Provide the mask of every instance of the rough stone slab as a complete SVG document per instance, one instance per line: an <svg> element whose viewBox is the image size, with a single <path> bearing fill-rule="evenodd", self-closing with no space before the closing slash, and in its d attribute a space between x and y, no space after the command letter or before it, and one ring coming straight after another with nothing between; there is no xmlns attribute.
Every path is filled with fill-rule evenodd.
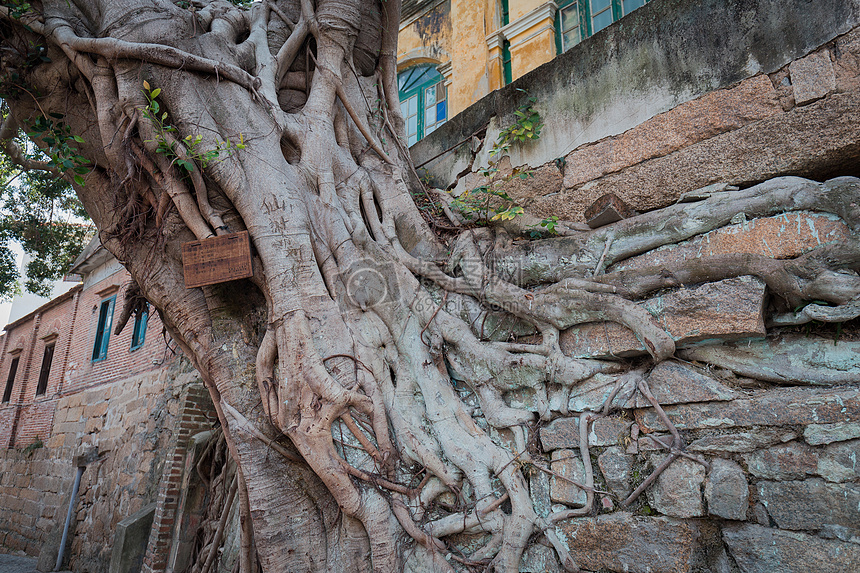
<svg viewBox="0 0 860 573"><path fill-rule="evenodd" d="M687 446L687 450L710 453L718 452L741 453L748 452L793 440L799 435L796 431L789 429L774 427L776 428L760 428L754 431L720 435L706 436L694 441Z"/></svg>
<svg viewBox="0 0 860 573"><path fill-rule="evenodd" d="M756 341L689 348L678 352L686 360L705 362L732 371L739 375L780 384L838 385L860 383L860 341L839 340L836 344L832 338L810 337L799 334L788 334Z"/></svg>
<svg viewBox="0 0 860 573"><path fill-rule="evenodd" d="M666 155L691 144L737 128L748 123L782 112L772 84L766 76L757 76L744 81L734 88L713 91L697 99L680 105L671 110L656 116L622 134L573 151L566 158L564 187L572 187L652 158Z"/></svg>
<svg viewBox="0 0 860 573"><path fill-rule="evenodd" d="M704 515L704 510L702 500L702 484L705 478L705 470L703 466L686 458L678 458L667 467L647 491L649 503L652 507L661 513L672 517L685 518L698 517ZM655 469L665 459L666 455L654 455L651 460L651 464Z"/></svg>
<svg viewBox="0 0 860 573"><path fill-rule="evenodd" d="M589 435L589 446L609 446L618 444L626 437L630 435L630 428L633 422L630 420L612 417L606 417L595 420L591 425Z"/></svg>
<svg viewBox="0 0 860 573"><path fill-rule="evenodd" d="M805 427L803 433L805 441L811 445L819 445L848 440L860 437L860 423L835 423L831 424L811 424Z"/></svg>
<svg viewBox="0 0 860 573"><path fill-rule="evenodd" d="M808 573L813 570L817 573L844 573L852 571L860 571L860 545L826 540L806 534L779 530L752 524L726 524L723 528L723 538L742 573Z"/></svg>
<svg viewBox="0 0 860 573"><path fill-rule="evenodd" d="M542 517L546 517L550 513L552 504L550 497L550 485L549 474L542 471L537 471L529 473L529 490L535 512Z"/></svg>
<svg viewBox="0 0 860 573"><path fill-rule="evenodd" d="M860 465L858 461L860 457L860 440L840 442L829 445L818 460L816 473L830 482L841 482L857 480L860 476Z"/></svg>
<svg viewBox="0 0 860 573"><path fill-rule="evenodd" d="M647 518L637 517L625 512L617 512L593 518L579 518L560 522L555 530L575 558L579 566L590 571L606 570L629 573L689 573L695 557L699 554L698 531L693 523L663 518Z"/></svg>
<svg viewBox="0 0 860 573"><path fill-rule="evenodd" d="M633 456L627 455L619 447L613 446L604 451L598 458L598 465L605 480L608 490L618 498L623 500L632 493L631 481L633 466Z"/></svg>
<svg viewBox="0 0 860 573"><path fill-rule="evenodd" d="M765 290L765 284L755 277L745 276L706 284L693 288L682 288L638 303L654 317L654 321L666 330L679 346L707 340L732 340L764 336L766 332L762 316ZM619 324L609 322L605 323L589 323L575 326L562 332L560 338L561 349L566 355L574 357L594 357L631 356L647 354L647 350L631 330Z"/></svg>
<svg viewBox="0 0 860 573"><path fill-rule="evenodd" d="M144 507L134 514L124 519L117 524L111 559L109 567L109 573L134 573L140 571L149 538L157 504L153 503Z"/></svg>
<svg viewBox="0 0 860 573"><path fill-rule="evenodd" d="M860 421L860 390L831 390L816 388L786 388L766 391L750 399L738 399L725 403L683 404L667 406L664 410L672 423L679 429L708 428L725 428L749 426L769 426L798 425ZM653 408L635 410L636 421L644 431L666 431Z"/></svg>
<svg viewBox="0 0 860 573"><path fill-rule="evenodd" d="M786 444L756 451L742 457L749 472L754 476L766 479L783 480L800 480L817 473L818 453L811 447L801 442L791 442Z"/></svg>
<svg viewBox="0 0 860 573"><path fill-rule="evenodd" d="M842 163L860 159L856 126L860 121L860 93L832 94L823 99L762 120L683 148L667 156L651 159L572 187L566 186L562 192L535 200L529 207L538 216L554 215L573 221L594 199L607 192L615 192L634 208L643 211L670 205L684 193L717 182L740 183L748 181L762 181L787 173L809 175L833 165L833 157L839 157Z"/></svg>
<svg viewBox="0 0 860 573"><path fill-rule="evenodd" d="M764 217L726 226L677 244L664 246L623 261L610 267L607 272L643 268L680 262L699 257L738 253L750 253L780 259L794 258L820 245L845 240L851 235L846 223L834 215L802 211L771 217Z"/></svg>
<svg viewBox="0 0 860 573"><path fill-rule="evenodd" d="M585 483L585 471L583 461L573 450L563 449L557 449L552 452L551 459L551 470L560 475L580 483ZM587 495L585 491L565 480L553 475L550 480L550 498L552 502L564 504L573 507L584 507L587 501Z"/></svg>
<svg viewBox="0 0 860 573"><path fill-rule="evenodd" d="M635 211L629 207L626 203L613 193L609 193L597 199L584 213L587 225L593 229L636 215Z"/></svg>
<svg viewBox="0 0 860 573"><path fill-rule="evenodd" d="M519 568L519 573L557 573L562 571L560 566L554 549L538 543L529 546L523 554Z"/></svg>
<svg viewBox="0 0 860 573"><path fill-rule="evenodd" d="M648 384L653 395L661 405L698 402L721 401L731 400L737 397L737 393L709 376L705 376L692 367L671 361L664 361L657 365L649 375ZM643 408L651 406L649 402L637 391L633 405L628 402L627 407Z"/></svg>
<svg viewBox="0 0 860 573"><path fill-rule="evenodd" d="M860 487L856 484L830 484L819 478L813 478L801 481L785 481L781 482L765 481L757 483L755 487L759 497L767 509L770 516L780 529L814 531L829 527L843 528L854 536L860 536Z"/></svg>
<svg viewBox="0 0 860 573"><path fill-rule="evenodd" d="M618 375L610 375L598 373L571 389L568 407L571 412L596 411L601 408L612 391L615 385ZM613 403L620 407L624 407L617 398Z"/></svg>
<svg viewBox="0 0 860 573"><path fill-rule="evenodd" d="M500 182L499 187L518 202L527 204L537 197L559 192L563 186L563 179L560 169L553 163L547 163L533 170L531 176L526 179L521 179L517 177L513 177L506 181Z"/></svg>
<svg viewBox="0 0 860 573"><path fill-rule="evenodd" d="M789 71L796 105L803 105L824 97L836 89L836 80L832 62L830 58L829 50L825 49L792 62L789 66Z"/></svg>
<svg viewBox="0 0 860 573"><path fill-rule="evenodd" d="M578 447L579 443L579 429L578 418L574 417L567 417L554 420L546 426L540 429L540 438L543 449L545 452L557 449Z"/></svg>
<svg viewBox="0 0 860 573"><path fill-rule="evenodd" d="M736 462L721 458L715 458L711 463L711 467L705 485L705 497L707 501L709 514L733 520L745 520L749 504L749 488L744 471Z"/></svg>
<svg viewBox="0 0 860 573"><path fill-rule="evenodd" d="M671 447L673 440L673 436L670 434L652 434L638 438L638 447L640 451L661 451ZM660 446L657 442L664 444L665 447Z"/></svg>
<svg viewBox="0 0 860 573"><path fill-rule="evenodd" d="M771 525L771 521L766 509L761 502L756 502L753 508L753 514L756 522L761 525L768 527L772 526Z"/></svg>

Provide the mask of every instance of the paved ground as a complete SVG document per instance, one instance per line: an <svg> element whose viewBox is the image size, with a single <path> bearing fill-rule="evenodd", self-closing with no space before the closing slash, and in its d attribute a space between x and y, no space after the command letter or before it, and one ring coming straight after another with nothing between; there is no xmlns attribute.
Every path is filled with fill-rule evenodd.
<svg viewBox="0 0 860 573"><path fill-rule="evenodd" d="M2 554L0 554L0 573L37 573L36 567L37 559L28 557L24 557Z"/></svg>

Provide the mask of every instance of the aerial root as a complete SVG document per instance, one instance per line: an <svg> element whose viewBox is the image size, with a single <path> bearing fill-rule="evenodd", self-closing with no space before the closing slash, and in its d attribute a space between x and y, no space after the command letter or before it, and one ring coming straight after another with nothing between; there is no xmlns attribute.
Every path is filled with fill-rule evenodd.
<svg viewBox="0 0 860 573"><path fill-rule="evenodd" d="M687 457L701 464L707 469L710 465L704 460L688 454L683 451L683 442L677 429L671 422L663 409L651 392L647 382L643 377L638 382L637 387L642 394L654 408L663 423L669 430L673 438L669 454L665 460L621 503L621 507L627 507L636 500L643 491L648 488L671 463L681 456ZM661 443L655 440L655 443Z"/></svg>
<svg viewBox="0 0 860 573"><path fill-rule="evenodd" d="M629 300L612 294L569 289L562 283L534 291L529 291L496 277L486 266L474 238L464 233L458 240L451 261L458 266L463 274L463 279L482 300L500 307L513 315L528 321L543 331L550 325L561 331L580 323L604 320L620 323L634 331L643 341L648 351L655 360L661 360L673 355L675 350L674 339L656 324L648 312ZM568 282L568 288L576 283ZM449 280L457 280L446 276Z"/></svg>
<svg viewBox="0 0 860 573"><path fill-rule="evenodd" d="M200 573L209 573L218 555L218 550L225 531L227 521L234 501L237 493L238 485L238 472L233 478L225 505L213 540L210 545L210 549L205 563Z"/></svg>

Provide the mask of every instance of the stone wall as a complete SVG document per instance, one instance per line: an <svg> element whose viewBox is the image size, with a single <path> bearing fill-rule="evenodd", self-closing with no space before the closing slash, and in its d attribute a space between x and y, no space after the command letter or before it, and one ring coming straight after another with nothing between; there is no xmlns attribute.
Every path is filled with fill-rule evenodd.
<svg viewBox="0 0 860 573"><path fill-rule="evenodd" d="M583 212L597 197L612 191L639 212L667 205L684 193L719 181L745 186L787 173L819 179L857 173L860 143L856 128L860 106L860 30L860 1L830 0L810 4L802 0L656 0L502 89L488 95L411 148L413 158L435 186L458 193L479 185L478 169L488 164L490 150L500 130L514 122L514 112L531 96L545 123L539 140L511 148L508 166L532 168L534 178L509 183L507 191L534 215L581 221Z"/></svg>
<svg viewBox="0 0 860 573"><path fill-rule="evenodd" d="M656 408L639 393L622 392L614 401L617 412L588 423L588 453L580 452L580 420L602 409L619 376L599 374L565 391L551 390L548 409L562 413L529 429L529 486L538 514L584 507L587 493L569 481L586 482L587 464L594 470L596 511L559 522L555 531L581 567L588 571L757 573L844 572L860 570L860 344L858 318L839 326L786 326L763 282L750 276L662 291L640 302L677 343L676 357L652 369L645 380L682 442L683 454L671 447L673 437ZM531 96L546 122L539 140L516 146L498 163L502 173L516 167L532 170L533 177L500 184L530 214L582 222L584 211L605 193L614 193L639 213L741 187L807 185L785 174L818 179L860 174L860 1L840 0L810 3L799 0L656 0L544 66L478 102L412 148L413 157L435 186L456 194L483 184L479 173L501 128L513 122L513 112ZM797 257L818 246L855 237L847 224L833 215L802 211L755 219L739 217L726 227L613 264L605 272L648 267L707 255L752 253L780 259ZM648 352L630 330L613 323L589 323L561 333L562 352L573 357L636 361ZM554 550L538 544L528 550L521 571L561 571ZM541 399L520 389L504 396L509 405L541 412ZM679 456L649 485L645 480L671 456ZM645 491L627 505L623 502L642 485ZM504 444L514 439L503 432L496 437Z"/></svg>
<svg viewBox="0 0 860 573"><path fill-rule="evenodd" d="M106 573L110 561L115 529L119 521L158 499L163 475L174 467L172 456L178 448L177 439L186 426L194 430L211 427L214 417L206 408L184 409L187 394L203 395L195 373L180 360L170 367L70 394L59 399L52 435L44 442L44 446L31 452L9 449L0 456L0 547L40 556L40 566L54 566L76 470L75 460L82 455L89 456L74 509L73 528L66 561L77 572Z"/></svg>

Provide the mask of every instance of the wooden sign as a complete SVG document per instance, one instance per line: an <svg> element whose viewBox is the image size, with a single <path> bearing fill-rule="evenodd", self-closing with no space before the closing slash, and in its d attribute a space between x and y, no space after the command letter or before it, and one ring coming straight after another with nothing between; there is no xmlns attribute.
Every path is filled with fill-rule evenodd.
<svg viewBox="0 0 860 573"><path fill-rule="evenodd" d="M252 265L249 236L247 230L237 233L229 234L186 243L182 247L184 277L186 288L191 288L245 278L252 277Z"/></svg>

